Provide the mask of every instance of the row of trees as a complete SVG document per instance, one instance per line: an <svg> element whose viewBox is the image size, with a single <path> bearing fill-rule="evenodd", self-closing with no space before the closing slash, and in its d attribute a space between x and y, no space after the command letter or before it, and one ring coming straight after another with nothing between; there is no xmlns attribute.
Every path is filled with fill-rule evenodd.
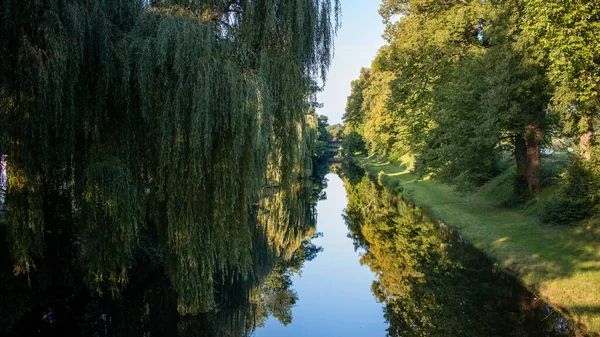
<svg viewBox="0 0 600 337"><path fill-rule="evenodd" d="M600 45L596 37L600 35L600 5L597 1L531 0L457 1L427 0L383 0L380 12L386 24L385 38L388 44L381 48L370 69L363 69L358 79L353 82L345 116L345 135L356 133L364 138L369 152L394 158L410 152L416 159L416 170L421 174L432 174L450 183L466 188L482 184L498 173L498 162L503 154L512 152L516 169L515 182L517 195L525 197L539 193L542 187L540 150L558 137L576 149L577 155L572 158L586 172L597 170L595 132L600 110ZM593 199L595 191L590 190L587 197Z"/></svg>
<svg viewBox="0 0 600 337"><path fill-rule="evenodd" d="M43 257L60 255L79 269L88 286L98 292L119 293L129 280L129 270L139 264L139 255L149 254L165 270L177 294L180 313L207 311L218 303L216 285L253 277L253 239L259 233L283 257L304 230L298 220L298 192L303 178L310 176L313 133L306 116L313 77L324 77L330 62L339 3L328 0L151 0L54 0L32 1L0 0L0 154L7 154L6 232L16 274L29 274L42 265Z"/></svg>

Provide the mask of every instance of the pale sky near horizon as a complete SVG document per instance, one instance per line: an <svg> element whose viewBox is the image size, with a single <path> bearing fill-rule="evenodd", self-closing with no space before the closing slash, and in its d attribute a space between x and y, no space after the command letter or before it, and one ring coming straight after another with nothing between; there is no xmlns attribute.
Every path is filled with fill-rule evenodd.
<svg viewBox="0 0 600 337"><path fill-rule="evenodd" d="M317 97L318 101L324 104L323 108L317 110L317 114L329 116L329 124L340 123L345 110L346 100L350 93L350 82L358 78L361 67L370 67L373 60L379 48L385 43L382 37L384 26L378 11L381 0L341 0L342 12L342 25L335 40L335 55L330 68L324 90Z"/></svg>

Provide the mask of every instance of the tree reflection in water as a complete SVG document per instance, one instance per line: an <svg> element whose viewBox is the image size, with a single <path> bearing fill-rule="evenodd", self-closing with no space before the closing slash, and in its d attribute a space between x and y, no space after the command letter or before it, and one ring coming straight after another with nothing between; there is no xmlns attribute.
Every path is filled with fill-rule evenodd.
<svg viewBox="0 0 600 337"><path fill-rule="evenodd" d="M324 181L322 175L316 184L306 180L287 189L277 188L270 189L252 211L251 221L248 225L252 232L252 264L251 277L244 277L236 270L222 268L215 281L215 309L195 315L179 315L177 308L177 296L161 263L154 260L159 254L154 254L151 247L138 253L136 266L131 274L130 283L117 300L109 294L100 297L86 289L75 259L65 263L68 254L47 259L31 277L29 287L26 278L12 276L10 255L3 244L0 257L2 269L0 276L2 295L0 299L0 335L37 336L216 336L248 336L270 316L274 316L284 325L292 322L291 309L299 297L292 287L292 276L300 272L305 262L314 259L321 250L310 241L318 235L315 230L315 204L322 196Z"/></svg>
<svg viewBox="0 0 600 337"><path fill-rule="evenodd" d="M357 167L346 163L342 172L349 200L346 210L345 219L356 248L364 250L360 263L368 265L377 277L371 288L378 300L385 305L385 318L389 323L388 336L572 336L569 325L564 318L521 287L515 279L495 269L492 261L475 248L460 241L455 231L444 226L440 226L423 210L384 189Z"/></svg>

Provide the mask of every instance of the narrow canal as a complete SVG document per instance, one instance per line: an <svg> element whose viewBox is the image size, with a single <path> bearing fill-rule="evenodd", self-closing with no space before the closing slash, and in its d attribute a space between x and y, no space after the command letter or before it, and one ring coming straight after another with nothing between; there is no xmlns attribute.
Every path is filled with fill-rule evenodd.
<svg viewBox="0 0 600 337"><path fill-rule="evenodd" d="M569 323L558 313L521 287L514 278L499 271L490 259L473 247L462 241L455 231L434 221L425 211L388 192L356 167L343 175L327 174L327 189L300 190L297 203L304 216L288 218L298 219L286 234L256 231L253 253L255 277L235 280L218 287L219 300L213 309L193 315L181 316L177 309L177 296L164 271L158 268L137 269L128 288L118 297L94 295L85 286L71 281L53 281L47 277L30 286L8 273L0 273L4 281L0 307L0 335L17 336L102 336L261 337L300 336L313 337L454 336L477 337L551 337L576 336ZM280 205L294 205L272 194L272 204L259 205L265 219L284 210ZM273 258L280 255L273 247L283 251L288 246L295 248L289 259ZM43 265L40 274L63 278L69 271L58 274L46 273ZM11 266L6 252L0 261L5 266ZM316 201L317 221L315 229L313 207Z"/></svg>
<svg viewBox="0 0 600 337"><path fill-rule="evenodd" d="M367 266L360 264L359 260L362 249L355 251L353 241L348 235L348 229L344 221L343 214L348 202L343 182L337 174L327 174L326 199L317 203L317 229L323 236L313 240L314 244L323 248L314 260L306 263L300 276L296 275L293 280L295 289L299 298L292 312L293 322L285 326L273 317L269 318L264 328L258 328L255 334L258 337L299 336L384 336L387 325L383 316L383 305L377 302L371 290L371 285L376 278Z"/></svg>

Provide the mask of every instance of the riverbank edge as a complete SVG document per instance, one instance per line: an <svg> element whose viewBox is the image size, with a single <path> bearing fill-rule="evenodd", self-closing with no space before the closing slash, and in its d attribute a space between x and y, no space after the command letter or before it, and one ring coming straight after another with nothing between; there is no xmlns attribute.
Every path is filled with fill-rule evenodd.
<svg viewBox="0 0 600 337"><path fill-rule="evenodd" d="M400 194L418 206L426 209L441 222L457 228L461 236L495 261L501 269L512 275L526 288L542 300L574 322L578 331L586 335L600 336L600 245L595 241L570 228L559 228L542 225L536 216L527 213L526 210L503 208L483 198L480 193L461 195L457 194L452 187L432 180L418 180L416 175L410 173L410 164L400 161L392 163L388 161L360 156L355 158L366 171L377 178L380 184L395 194Z"/></svg>

